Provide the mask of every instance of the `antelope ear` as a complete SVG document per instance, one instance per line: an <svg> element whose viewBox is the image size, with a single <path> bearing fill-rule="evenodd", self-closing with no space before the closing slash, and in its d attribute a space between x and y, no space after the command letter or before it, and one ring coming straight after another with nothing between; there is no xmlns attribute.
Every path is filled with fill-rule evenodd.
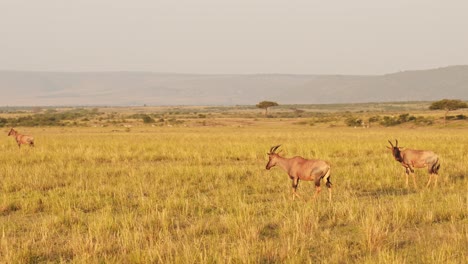
<svg viewBox="0 0 468 264"><path fill-rule="evenodd" d="M393 149L391 147L387 146L385 146L389 149Z"/></svg>

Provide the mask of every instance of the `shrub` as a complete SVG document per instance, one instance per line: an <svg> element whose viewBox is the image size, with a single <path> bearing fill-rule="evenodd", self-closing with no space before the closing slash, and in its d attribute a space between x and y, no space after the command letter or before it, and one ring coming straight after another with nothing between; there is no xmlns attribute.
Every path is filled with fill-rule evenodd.
<svg viewBox="0 0 468 264"><path fill-rule="evenodd" d="M6 125L8 121L8 120L4 118L0 118L0 127L2 127L6 126Z"/></svg>
<svg viewBox="0 0 468 264"><path fill-rule="evenodd" d="M381 120L381 117L379 116L373 116L369 118L368 121L370 123L372 123L377 122Z"/></svg>
<svg viewBox="0 0 468 264"><path fill-rule="evenodd" d="M383 118L380 122L381 125L386 127L391 126L395 126L401 124L410 122L414 122L414 124L421 125L429 125L433 124L433 119L431 118L427 118L422 116L418 117L413 116L406 113L407 114L402 114L397 117L385 116Z"/></svg>
<svg viewBox="0 0 468 264"><path fill-rule="evenodd" d="M147 115L144 115L142 118L144 123L155 123L155 120L151 117Z"/></svg>
<svg viewBox="0 0 468 264"><path fill-rule="evenodd" d="M390 126L394 126L400 124L400 123L397 118L392 117L388 116L384 116L382 121L379 123L383 126L387 126L386 127Z"/></svg>
<svg viewBox="0 0 468 264"><path fill-rule="evenodd" d="M346 124L351 127L361 126L362 122L362 119L357 118L350 116L352 117L348 117L345 121Z"/></svg>
<svg viewBox="0 0 468 264"><path fill-rule="evenodd" d="M414 123L418 125L432 125L434 121L433 122L433 118L429 117L426 117L420 116L415 118Z"/></svg>
<svg viewBox="0 0 468 264"><path fill-rule="evenodd" d="M447 119L450 120L463 120L468 118L464 115L462 114L454 116L447 116Z"/></svg>

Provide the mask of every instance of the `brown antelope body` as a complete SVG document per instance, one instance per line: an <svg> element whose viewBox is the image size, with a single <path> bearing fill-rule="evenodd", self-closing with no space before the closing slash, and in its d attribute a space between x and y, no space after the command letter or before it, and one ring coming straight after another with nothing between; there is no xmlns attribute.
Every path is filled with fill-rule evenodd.
<svg viewBox="0 0 468 264"><path fill-rule="evenodd" d="M389 139L391 147L387 147L392 150L392 154L396 161L400 162L405 169L406 179L406 187L408 187L408 182L409 174L412 174L413 181L415 189L417 186L414 172L414 168L427 168L429 175L429 179L426 185L428 188L434 176L434 186L438 185L437 184L438 176L438 172L440 167L439 158L435 153L431 151L406 149L402 150L402 147L398 147L398 141L396 141L395 147Z"/></svg>
<svg viewBox="0 0 468 264"><path fill-rule="evenodd" d="M34 138L30 136L26 135L22 135L12 128L8 134L8 136L13 136L15 139L17 143L19 148L21 147L21 144L27 144L31 146L32 147L34 147Z"/></svg>
<svg viewBox="0 0 468 264"><path fill-rule="evenodd" d="M268 154L269 158L269 162L267 164L265 169L269 170L276 165L288 173L289 177L292 181L293 195L293 201L296 196L299 197L296 191L300 180L307 181L315 181L316 191L314 195L314 200L321 191L320 183L322 179L326 180L326 185L329 191L329 200L331 201L332 194L331 193L331 183L330 178L331 172L330 165L324 161L316 159L306 159L298 156L291 158L285 158L274 152L281 146L279 145L271 148Z"/></svg>

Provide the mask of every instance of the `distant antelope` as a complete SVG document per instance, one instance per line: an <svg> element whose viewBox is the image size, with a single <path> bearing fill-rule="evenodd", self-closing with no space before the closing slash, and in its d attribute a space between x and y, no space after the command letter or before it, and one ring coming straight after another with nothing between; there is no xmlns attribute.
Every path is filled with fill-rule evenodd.
<svg viewBox="0 0 468 264"><path fill-rule="evenodd" d="M438 185L437 184L438 176L438 171L440 167L439 158L435 153L431 151L419 150L414 150L410 149L400 150L404 147L398 147L398 140L396 140L395 147L389 139L388 141L392 147L386 147L392 150L392 153L396 161L400 162L405 169L406 177L406 186L408 189L408 178L410 173L412 174L414 186L416 189L417 187L415 176L413 168L423 168L427 167L429 174L429 179L426 185L427 188L430 185L433 175L435 175L434 186Z"/></svg>
<svg viewBox="0 0 468 264"><path fill-rule="evenodd" d="M32 147L34 147L34 138L30 136L26 135L22 135L12 128L11 129L8 134L8 136L12 136L15 138L19 148L20 148L21 144L28 144Z"/></svg>
<svg viewBox="0 0 468 264"><path fill-rule="evenodd" d="M278 145L271 148L268 154L269 158L269 161L266 166L267 170L277 165L288 173L289 176L292 181L293 193L293 200L299 196L296 191L300 180L309 181L315 181L316 191L314 195L314 200L321 191L320 183L321 179L325 179L329 192L329 199L331 202L332 195L331 190L330 173L331 175L330 165L324 161L315 159L305 159L298 156L291 158L285 158L280 156L279 153L274 152L282 145Z"/></svg>

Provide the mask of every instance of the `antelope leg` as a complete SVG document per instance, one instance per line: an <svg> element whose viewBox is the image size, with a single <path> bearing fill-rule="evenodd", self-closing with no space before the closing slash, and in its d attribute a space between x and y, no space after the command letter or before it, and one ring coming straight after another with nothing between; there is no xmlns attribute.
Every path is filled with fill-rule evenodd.
<svg viewBox="0 0 468 264"><path fill-rule="evenodd" d="M321 191L321 187L320 186L316 186L316 191L314 195L314 199L313 197L314 201L320 193Z"/></svg>
<svg viewBox="0 0 468 264"><path fill-rule="evenodd" d="M434 187L438 186L437 185L438 177L440 175L436 174L434 176L435 180L434 178Z"/></svg>
<svg viewBox="0 0 468 264"><path fill-rule="evenodd" d="M430 183L432 179L433 174L431 174L433 173L429 174L429 179L426 185L426 188L429 187Z"/></svg>
<svg viewBox="0 0 468 264"><path fill-rule="evenodd" d="M293 196L293 200L295 200L295 197L300 198L301 198L301 196L297 194L296 190L294 190Z"/></svg>
<svg viewBox="0 0 468 264"><path fill-rule="evenodd" d="M408 183L408 179L409 181L408 177L409 179L409 171L410 170L406 169L405 174L405 184L406 188L409 188Z"/></svg>
<svg viewBox="0 0 468 264"><path fill-rule="evenodd" d="M297 194L296 189L293 189L293 193L292 198L294 201L296 197L299 198L301 198L301 196Z"/></svg>
<svg viewBox="0 0 468 264"><path fill-rule="evenodd" d="M300 196L298 195L296 191L297 191L297 188L299 183L299 179L297 178L293 178L293 184L292 182L293 191L293 195L292 197L294 201L296 196L297 197L300 198Z"/></svg>
<svg viewBox="0 0 468 264"><path fill-rule="evenodd" d="M411 174L412 176L415 189L419 189L418 188L416 181L415 173L413 171Z"/></svg>

